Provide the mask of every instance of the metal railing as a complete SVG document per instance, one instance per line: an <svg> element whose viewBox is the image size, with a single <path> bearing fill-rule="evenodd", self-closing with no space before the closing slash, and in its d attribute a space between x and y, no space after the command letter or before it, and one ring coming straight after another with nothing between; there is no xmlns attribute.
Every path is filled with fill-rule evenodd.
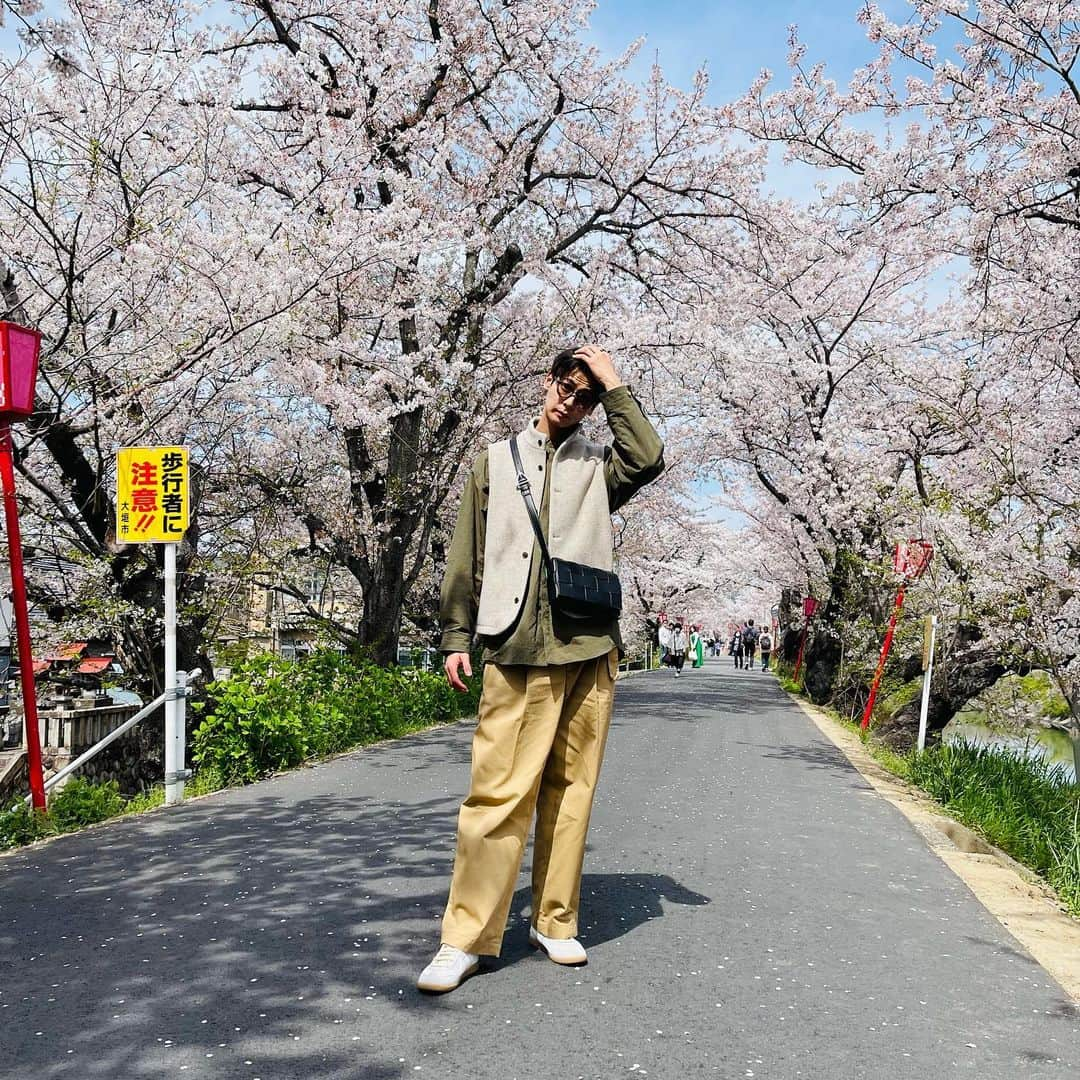
<svg viewBox="0 0 1080 1080"><path fill-rule="evenodd" d="M202 671L197 668L189 672L177 672L177 686L165 691L151 702L45 781L44 787L47 792L82 766L140 722L168 701L176 701L178 705L180 731L183 731L185 719L185 706L191 683L202 677ZM182 751L178 767L172 773L166 772L165 781L168 804L181 801L183 797L183 783L192 773L184 767ZM30 803L31 799L29 795L24 798L24 803Z"/></svg>

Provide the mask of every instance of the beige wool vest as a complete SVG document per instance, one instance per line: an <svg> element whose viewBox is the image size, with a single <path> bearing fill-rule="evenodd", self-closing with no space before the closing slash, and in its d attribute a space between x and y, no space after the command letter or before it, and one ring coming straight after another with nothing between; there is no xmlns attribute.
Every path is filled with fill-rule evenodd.
<svg viewBox="0 0 1080 1080"><path fill-rule="evenodd" d="M535 537L525 504L516 487L517 478L508 439L489 445L489 485L483 575L476 625L477 634L489 636L501 633L513 624L524 602L532 566ZM605 447L576 432L558 447L552 457L547 540L551 556L608 570L613 566L612 530L604 467ZM536 431L533 421L518 437L519 454L539 512L547 465L544 436Z"/></svg>

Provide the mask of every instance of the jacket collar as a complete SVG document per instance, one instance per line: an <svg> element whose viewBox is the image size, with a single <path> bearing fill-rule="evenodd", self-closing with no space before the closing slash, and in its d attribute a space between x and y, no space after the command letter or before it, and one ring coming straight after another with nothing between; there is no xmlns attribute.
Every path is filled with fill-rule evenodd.
<svg viewBox="0 0 1080 1080"><path fill-rule="evenodd" d="M543 450L549 442L549 437L537 430L537 419L533 418L529 423L518 435L519 445L534 450ZM571 432L559 445L559 449L583 437L581 433L580 425L578 425Z"/></svg>

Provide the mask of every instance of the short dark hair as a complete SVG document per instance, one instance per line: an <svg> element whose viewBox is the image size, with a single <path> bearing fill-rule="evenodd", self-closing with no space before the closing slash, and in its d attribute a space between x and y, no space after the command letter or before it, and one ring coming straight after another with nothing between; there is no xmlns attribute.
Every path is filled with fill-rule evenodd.
<svg viewBox="0 0 1080 1080"><path fill-rule="evenodd" d="M590 390L598 399L603 392L603 386L593 375L588 365L574 355L580 346L573 346L559 352L554 358L549 373L554 380L567 376L574 371L579 371L586 376Z"/></svg>

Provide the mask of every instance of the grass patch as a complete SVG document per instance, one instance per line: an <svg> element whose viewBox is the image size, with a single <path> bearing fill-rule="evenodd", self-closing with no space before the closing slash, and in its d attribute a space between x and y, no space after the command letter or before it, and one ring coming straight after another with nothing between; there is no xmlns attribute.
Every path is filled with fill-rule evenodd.
<svg viewBox="0 0 1080 1080"><path fill-rule="evenodd" d="M797 682L792 678L794 667L781 659L777 658L771 666L771 670L781 688L791 694L798 696L804 696L804 688L802 682Z"/></svg>
<svg viewBox="0 0 1080 1080"><path fill-rule="evenodd" d="M1061 766L1036 759L1024 759L989 748L960 743L935 745L921 752L898 753L865 736L862 740L875 760L887 770L927 793L956 819L1045 879L1056 891L1069 912L1080 919L1080 784L1070 782Z"/></svg>
<svg viewBox="0 0 1080 1080"><path fill-rule="evenodd" d="M922 675L915 679L892 688L886 695L880 698L875 709L875 714L885 718L891 718L895 716L906 706L920 697L922 688Z"/></svg>
<svg viewBox="0 0 1080 1080"><path fill-rule="evenodd" d="M87 826L120 816L145 812L164 804L164 785L157 785L129 797L122 796L115 782L96 784L75 776L49 798L46 812L39 812L19 799L0 811L0 850L15 848L47 837L76 831ZM212 792L225 786L218 771L210 768L202 770L185 784L185 795L191 797Z"/></svg>
<svg viewBox="0 0 1080 1080"><path fill-rule="evenodd" d="M957 819L980 832L986 839L1044 877L1054 887L1071 912L1080 917L1080 784L1066 782L1062 768L1037 760L1025 760L984 747L976 747L961 743L934 747L908 757L908 778L936 799Z"/></svg>

